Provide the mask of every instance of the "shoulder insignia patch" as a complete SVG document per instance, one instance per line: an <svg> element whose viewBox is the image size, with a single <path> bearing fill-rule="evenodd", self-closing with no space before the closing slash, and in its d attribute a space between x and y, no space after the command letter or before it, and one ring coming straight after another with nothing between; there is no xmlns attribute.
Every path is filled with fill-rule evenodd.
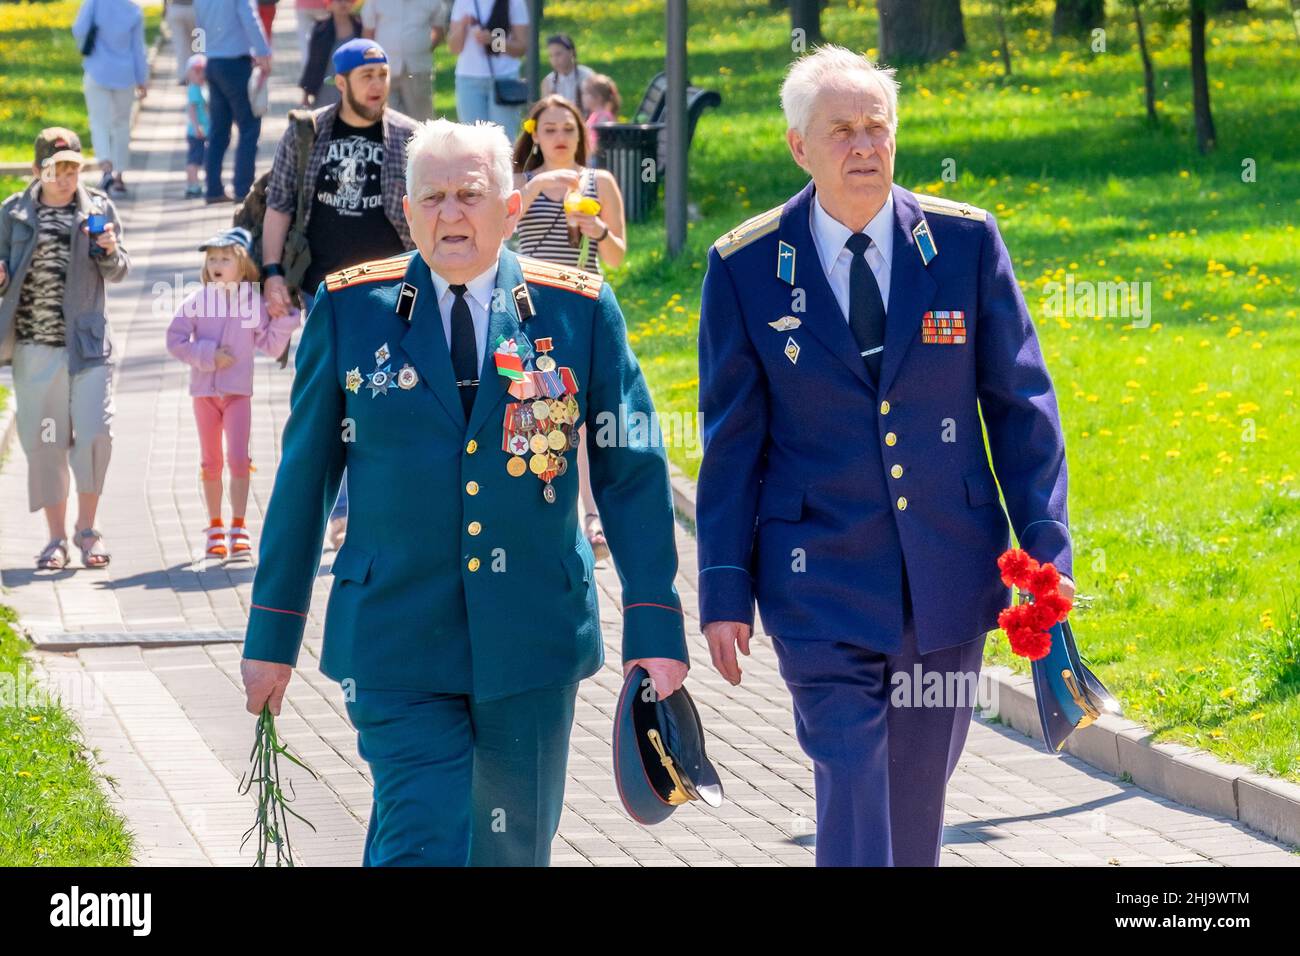
<svg viewBox="0 0 1300 956"><path fill-rule="evenodd" d="M598 297L604 281L602 276L577 269L523 255L517 255L518 260L525 282L576 292L588 298L594 299Z"/></svg>
<svg viewBox="0 0 1300 956"><path fill-rule="evenodd" d="M776 230L779 226L781 214L784 208L784 203L751 217L718 238L713 245L724 259L754 241Z"/></svg>
<svg viewBox="0 0 1300 956"><path fill-rule="evenodd" d="M378 281L390 280L404 277L412 255L405 253L397 256L371 261L348 267L328 274L325 279L327 291L336 291L345 287Z"/></svg>
<svg viewBox="0 0 1300 956"><path fill-rule="evenodd" d="M945 198L920 194L913 194L924 212L957 217L981 222L987 220L987 211L978 207L971 206L963 202L958 202Z"/></svg>

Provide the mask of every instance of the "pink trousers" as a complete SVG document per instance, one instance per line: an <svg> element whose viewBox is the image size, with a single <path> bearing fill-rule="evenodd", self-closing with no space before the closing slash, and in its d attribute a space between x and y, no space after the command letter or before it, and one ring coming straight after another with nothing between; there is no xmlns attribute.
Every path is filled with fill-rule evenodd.
<svg viewBox="0 0 1300 956"><path fill-rule="evenodd" d="M251 422L251 396L230 394L219 396L196 396L192 399L199 437L201 456L201 475L204 480L215 480L221 477L223 468L222 435L224 430L229 471L232 478L248 478L250 473L249 445Z"/></svg>

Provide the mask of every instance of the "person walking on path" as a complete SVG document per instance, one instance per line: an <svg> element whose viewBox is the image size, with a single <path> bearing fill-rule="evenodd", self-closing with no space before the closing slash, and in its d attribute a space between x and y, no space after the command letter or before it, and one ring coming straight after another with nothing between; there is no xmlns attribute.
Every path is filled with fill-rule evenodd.
<svg viewBox="0 0 1300 956"><path fill-rule="evenodd" d="M401 203L405 191L406 143L415 130L415 121L388 106L389 72L386 52L373 40L355 39L341 46L334 55L335 82L341 94L341 102L315 110L310 121L316 132L305 171L296 169L301 124L291 121L276 151L267 191L267 209L263 227L263 260L268 306L273 316L283 315L291 304L281 260L291 228L306 241L310 261L299 285L304 312L311 312L319 284L327 274L368 259L393 255L414 248ZM338 548L346 527L348 504L346 478L330 518L330 544ZM301 194L305 189L310 197L304 207L305 221L295 222Z"/></svg>
<svg viewBox="0 0 1300 956"><path fill-rule="evenodd" d="M445 40L450 12L450 0L366 0L361 12L365 36L376 40L386 51L390 59L390 103L392 107L418 121L433 119L433 50Z"/></svg>
<svg viewBox="0 0 1300 956"><path fill-rule="evenodd" d="M245 523L251 464L249 453L254 352L258 350L275 357L288 344L301 314L295 308L278 318L271 319L255 283L261 273L251 257L253 239L247 230L237 227L218 233L198 247L205 254L200 287L180 304L166 333L167 350L191 369L189 391L192 399L201 452L201 482L210 520L206 533L206 556L218 559L251 555L251 544ZM229 494L232 514L228 545L222 514L222 433L226 440L225 462L230 474Z"/></svg>
<svg viewBox="0 0 1300 956"><path fill-rule="evenodd" d="M520 59L527 51L529 36L529 15L525 0L455 0L450 16L448 48L456 56L455 81L457 117L461 123L470 123L482 119L500 124L512 140L517 134L524 103L503 103L498 101L496 80L519 80Z"/></svg>
<svg viewBox="0 0 1300 956"><path fill-rule="evenodd" d="M177 69L178 85L184 85L186 81L186 64L190 56L196 52L194 32L196 28L194 0L165 0L164 18L169 27Z"/></svg>
<svg viewBox="0 0 1300 956"><path fill-rule="evenodd" d="M362 19L354 13L355 3L351 0L331 0L329 7L331 16L318 22L314 27L309 43L308 57L304 62L299 84L302 91L301 106L325 106L339 102L339 91L334 82L332 59L339 46L362 35Z"/></svg>
<svg viewBox="0 0 1300 956"><path fill-rule="evenodd" d="M144 40L143 15L139 6L131 0L84 0L71 29L82 52L93 31L90 51L83 61L83 89L90 126L92 144L103 174L99 188L124 196L127 190L123 175L129 160L131 112L136 95L142 99L147 95L148 69Z"/></svg>
<svg viewBox="0 0 1300 956"><path fill-rule="evenodd" d="M522 210L512 179L510 143L495 124L465 126L440 119L421 124L412 142L405 211L419 251L329 275L303 332L281 459L267 512L241 666L248 711L278 713L299 656L329 500L345 467L352 473L357 521L335 559L320 670L355 690L346 705L375 786L362 862L370 866L546 866L560 819L578 683L600 669L603 648L591 556L577 534L575 478L560 464L574 423L589 415L654 416L653 402L628 340L616 298L598 277L581 278L503 247ZM627 441L592 449L593 474L623 582L623 667L645 667L660 698L677 692L688 668L667 460L659 441ZM526 340L550 352L562 390L550 399L550 425L520 425L517 379L498 373L521 364L494 364ZM528 432L548 448L524 468ZM349 418L356 423L355 442L338 428Z"/></svg>
<svg viewBox="0 0 1300 956"><path fill-rule="evenodd" d="M812 180L787 202L742 222L713 243L703 287L699 339L700 397L704 445L697 492L700 618L715 668L733 685L742 680L736 652L749 653L755 600L793 701L797 739L814 764L818 866L938 866L947 786L968 737L985 640L1010 598L997 565L1013 530L1024 551L1059 568L1063 590L1073 591L1065 449L1055 392L1008 253L992 214L960 202L913 193L893 184L898 88L894 73L845 48L826 46L793 62L780 91L790 155ZM899 703L899 688L925 686L925 706Z"/></svg>
<svg viewBox="0 0 1300 956"><path fill-rule="evenodd" d="M612 173L587 167L586 132L577 106L559 95L547 96L534 105L514 148L515 184L522 194L523 212L517 228L519 253L601 275L600 261L615 269L626 255L625 220L622 195ZM591 486L587 451L591 447L584 440L576 454L584 532L598 560L608 555L608 548ZM570 208L574 195L595 204L591 211ZM581 440L586 438L586 425L581 428Z"/></svg>
<svg viewBox="0 0 1300 956"><path fill-rule="evenodd" d="M254 0L195 0L196 26L204 31L211 118L206 157L206 200L208 204L242 200L252 186L261 119L253 113L248 88L255 64L269 77L271 66L271 49L256 12ZM232 123L238 126L238 140L234 159L233 195L226 192L222 173L226 151L230 146Z"/></svg>
<svg viewBox="0 0 1300 956"><path fill-rule="evenodd" d="M203 188L199 180L199 173L205 167L207 137L210 126L208 99L205 88L206 70L206 57L201 53L191 55L186 65L187 90L186 122L186 136L187 146L186 163L187 185L185 193L186 198L196 198L203 195Z"/></svg>
<svg viewBox="0 0 1300 956"><path fill-rule="evenodd" d="M121 282L131 267L116 209L106 193L80 183L83 160L80 139L73 131L57 127L44 129L36 139L32 184L7 199L0 208L0 365L12 364L18 437L28 462L28 497L30 511L44 510L50 538L36 559L38 569L57 570L68 566L66 519L70 466L79 496L75 538L85 568L105 567L111 558L94 523L111 453L113 417L111 347L105 312L105 282Z"/></svg>
<svg viewBox="0 0 1300 956"><path fill-rule="evenodd" d="M318 21L325 19L329 16L328 6L330 0L295 0L296 34L299 50L300 63L308 60L310 37Z"/></svg>

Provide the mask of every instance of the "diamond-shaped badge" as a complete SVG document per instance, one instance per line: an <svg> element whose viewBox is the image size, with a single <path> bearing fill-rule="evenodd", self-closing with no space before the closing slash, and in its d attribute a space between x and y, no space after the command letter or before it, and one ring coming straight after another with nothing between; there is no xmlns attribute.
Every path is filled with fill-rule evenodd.
<svg viewBox="0 0 1300 956"><path fill-rule="evenodd" d="M382 366L389 361L390 355L389 349L387 343L384 343L375 353L376 366Z"/></svg>
<svg viewBox="0 0 1300 956"><path fill-rule="evenodd" d="M797 360L801 349L791 336L787 341L784 351L785 356L790 360L792 364L797 364Z"/></svg>

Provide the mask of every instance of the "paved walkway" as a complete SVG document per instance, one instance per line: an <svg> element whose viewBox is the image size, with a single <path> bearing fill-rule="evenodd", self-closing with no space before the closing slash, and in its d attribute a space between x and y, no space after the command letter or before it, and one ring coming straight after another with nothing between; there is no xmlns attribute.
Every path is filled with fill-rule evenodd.
<svg viewBox="0 0 1300 956"><path fill-rule="evenodd" d="M46 647L71 639L99 646L33 654L40 671L62 688L111 784L112 798L136 835L138 864L248 865L252 856L239 852L240 836L252 820L252 802L236 792L251 748L253 719L244 713L237 668L253 570L202 566L204 514L198 486L198 452L183 368L166 355L162 338L171 313L155 306L154 285L197 276L197 243L229 219L230 209L183 200L183 88L170 84L172 57L164 50L133 140L134 198L121 206L135 266L129 281L112 288L111 309L120 354L115 447L100 524L115 557L108 571L32 572L31 558L44 542L43 521L25 510L25 461L15 446L0 472L0 563L5 600ZM812 865L812 772L794 737L788 697L767 642L758 641L741 686L730 687L708 668L709 653L699 632L693 541L682 531L680 579L695 667L690 680L729 799L716 812L686 806L657 828L642 828L622 812L612 781L610 730L620 680L617 577L607 562L597 572L609 662L582 687L572 744L566 804L553 856L555 865ZM1185 808L1090 768L1072 757L1051 757L1035 742L995 723L977 720L948 794L943 865L1298 865L1300 858L1231 820ZM329 577L323 568L302 658L280 722L283 735L322 777L317 783L296 774L297 806L318 828L293 830L301 861L310 866L358 864L372 790L336 685L319 672L320 630ZM256 537L278 459L276 441L286 415L291 373L260 359L256 372L251 523ZM290 16L276 19L277 84L262 138L258 169L266 169L295 97L296 58ZM169 647L179 638L207 643Z"/></svg>

